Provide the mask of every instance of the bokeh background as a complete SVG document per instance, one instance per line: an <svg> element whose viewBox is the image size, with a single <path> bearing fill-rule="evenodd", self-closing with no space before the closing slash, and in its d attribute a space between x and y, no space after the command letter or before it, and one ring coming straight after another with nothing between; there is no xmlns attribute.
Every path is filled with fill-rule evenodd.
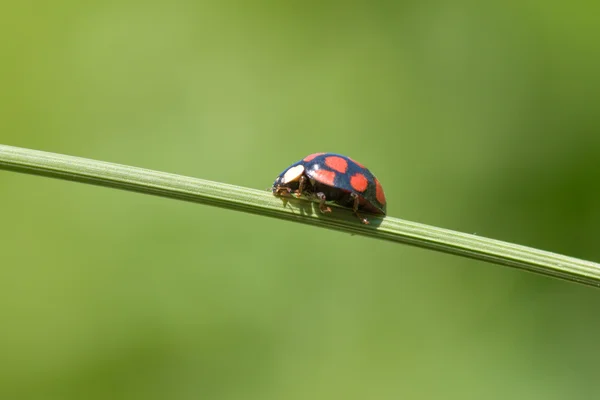
<svg viewBox="0 0 600 400"><path fill-rule="evenodd" d="M600 35L598 2L504 1L243 2L135 1L73 2L7 2L0 13L0 143L114 162L262 189L286 166L312 152L325 151L344 153L366 164L384 183L391 216L517 243L600 262ZM461 399L587 399L600 397L600 290L429 251L241 213L121 191L0 171L0 397L43 399L368 399L428 398Z"/></svg>

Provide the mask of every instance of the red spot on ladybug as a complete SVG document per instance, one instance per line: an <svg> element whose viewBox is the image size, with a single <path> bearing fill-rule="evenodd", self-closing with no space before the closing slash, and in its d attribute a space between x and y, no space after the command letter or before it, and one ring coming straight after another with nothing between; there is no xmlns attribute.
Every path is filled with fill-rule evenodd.
<svg viewBox="0 0 600 400"><path fill-rule="evenodd" d="M386 200L383 189L379 181L375 177L376 191L376 198L379 202L380 203L384 205L386 204Z"/></svg>
<svg viewBox="0 0 600 400"><path fill-rule="evenodd" d="M344 158L337 156L329 156L325 158L325 164L332 169L340 173L346 173L346 172L348 168L348 163Z"/></svg>
<svg viewBox="0 0 600 400"><path fill-rule="evenodd" d="M316 153L309 155L304 158L303 161L308 162L312 161L315 158L321 155L325 154L327 153Z"/></svg>
<svg viewBox="0 0 600 400"><path fill-rule="evenodd" d="M332 171L321 169L318 170L314 171L312 178L324 184L331 186L335 185L334 184L336 173Z"/></svg>
<svg viewBox="0 0 600 400"><path fill-rule="evenodd" d="M367 189L368 185L368 181L366 177L361 173L355 173L350 179L350 183L353 189L360 192L364 192Z"/></svg>
<svg viewBox="0 0 600 400"><path fill-rule="evenodd" d="M325 202L334 202L343 207L350 208L362 223L369 224L368 220L360 215L358 211L386 215L386 201L382 186L373 174L363 165L343 155L331 153L314 153L288 167L276 178L272 189L274 194L278 196L288 196L292 194L307 197L312 200L318 201L321 212L325 213L331 211Z"/></svg>

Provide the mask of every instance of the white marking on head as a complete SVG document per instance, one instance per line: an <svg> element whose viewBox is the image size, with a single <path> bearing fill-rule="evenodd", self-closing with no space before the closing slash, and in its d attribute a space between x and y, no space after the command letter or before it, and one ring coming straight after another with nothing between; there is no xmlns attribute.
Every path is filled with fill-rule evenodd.
<svg viewBox="0 0 600 400"><path fill-rule="evenodd" d="M304 172L304 166L302 165L298 165L288 169L284 174L282 178L282 183L285 184L296 180L300 178L300 177Z"/></svg>

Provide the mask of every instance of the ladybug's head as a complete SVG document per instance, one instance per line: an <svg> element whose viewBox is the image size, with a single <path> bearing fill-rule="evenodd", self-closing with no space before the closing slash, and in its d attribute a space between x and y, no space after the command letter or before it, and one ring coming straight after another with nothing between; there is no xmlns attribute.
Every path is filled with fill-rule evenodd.
<svg viewBox="0 0 600 400"><path fill-rule="evenodd" d="M275 192L282 188L288 188L293 190L297 190L299 186L300 177L303 176L305 169L303 165L299 164L290 167L281 173L276 179L274 183L272 188L273 192Z"/></svg>

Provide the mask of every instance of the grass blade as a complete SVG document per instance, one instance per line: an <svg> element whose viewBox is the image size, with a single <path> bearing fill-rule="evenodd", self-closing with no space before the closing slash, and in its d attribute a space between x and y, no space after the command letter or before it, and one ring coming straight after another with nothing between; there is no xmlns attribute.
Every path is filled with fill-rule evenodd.
<svg viewBox="0 0 600 400"><path fill-rule="evenodd" d="M536 273L594 286L600 286L600 264L514 244L389 217L382 218L370 216L371 225L363 225L347 210L338 208L332 216L318 214L310 201L290 199L286 203L269 192L162 172L82 158L3 145L0 145L0 169L44 176L115 188L193 202L287 220L384 240L407 244L521 269Z"/></svg>

